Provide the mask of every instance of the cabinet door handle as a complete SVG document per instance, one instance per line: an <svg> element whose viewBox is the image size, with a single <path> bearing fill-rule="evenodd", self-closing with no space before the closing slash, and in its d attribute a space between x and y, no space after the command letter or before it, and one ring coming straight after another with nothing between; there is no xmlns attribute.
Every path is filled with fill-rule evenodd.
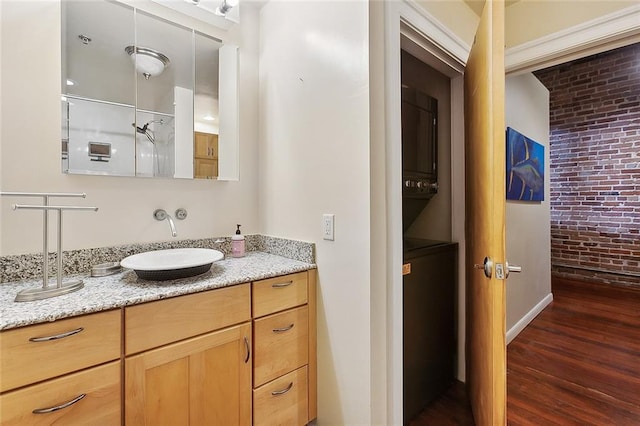
<svg viewBox="0 0 640 426"><path fill-rule="evenodd" d="M47 408L35 409L31 412L34 414L46 414L54 412L68 407L78 402L83 399L86 395L87 394L80 394L80 395L67 402L61 404L53 407Z"/></svg>
<svg viewBox="0 0 640 426"><path fill-rule="evenodd" d="M294 326L294 324L293 323L288 326L285 327L272 329L273 332L276 333L282 333L291 330Z"/></svg>
<svg viewBox="0 0 640 426"><path fill-rule="evenodd" d="M284 288L289 286L294 282L292 281L287 281L289 282L280 283L276 283L272 284L272 288Z"/></svg>
<svg viewBox="0 0 640 426"><path fill-rule="evenodd" d="M48 341L61 339L67 337L77 334L83 331L83 327L79 327L79 328L69 331L61 333L56 335L43 337L33 337L29 339L29 341L34 342L44 342Z"/></svg>
<svg viewBox="0 0 640 426"><path fill-rule="evenodd" d="M271 394L273 396L277 396L282 395L286 393L291 390L293 386L293 382L289 382L291 383L285 388L281 390L276 391L272 391Z"/></svg>
<svg viewBox="0 0 640 426"><path fill-rule="evenodd" d="M245 335L244 340L246 352L246 356L244 361L246 364L249 360L250 356L250 348L248 339Z"/></svg>

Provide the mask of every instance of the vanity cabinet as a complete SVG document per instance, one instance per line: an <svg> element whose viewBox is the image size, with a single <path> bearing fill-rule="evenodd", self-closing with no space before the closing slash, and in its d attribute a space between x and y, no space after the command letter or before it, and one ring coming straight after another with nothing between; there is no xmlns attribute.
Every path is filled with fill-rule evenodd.
<svg viewBox="0 0 640 426"><path fill-rule="evenodd" d="M200 132L194 132L194 178L214 178L218 176L218 135Z"/></svg>
<svg viewBox="0 0 640 426"><path fill-rule="evenodd" d="M155 425L200 424L251 425L251 320L250 284L244 284L125 308L125 425L151 424Z"/></svg>
<svg viewBox="0 0 640 426"><path fill-rule="evenodd" d="M76 425L92 423L117 424L121 417L121 310L118 309L5 331L0 334L2 380L0 380L0 419L1 425L26 424L55 424Z"/></svg>
<svg viewBox="0 0 640 426"><path fill-rule="evenodd" d="M87 424L124 425L304 425L317 417L316 394L316 270L298 273L130 306L118 309L0 332L2 378L0 382L0 425L46 424L83 425Z"/></svg>
<svg viewBox="0 0 640 426"><path fill-rule="evenodd" d="M303 425L316 418L316 330L315 271L308 271L281 277L253 282L254 364L253 389L254 425Z"/></svg>

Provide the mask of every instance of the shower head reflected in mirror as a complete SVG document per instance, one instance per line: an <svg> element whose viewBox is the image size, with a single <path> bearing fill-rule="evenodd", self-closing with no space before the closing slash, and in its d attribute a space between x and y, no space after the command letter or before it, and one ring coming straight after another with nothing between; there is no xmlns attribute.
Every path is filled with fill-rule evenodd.
<svg viewBox="0 0 640 426"><path fill-rule="evenodd" d="M136 123L132 123L132 126L136 128L136 132L142 134L144 134L153 145L155 142L155 138L154 134L152 130L148 129L148 126L153 123L158 123L161 125L165 124L164 123L164 119L159 119L155 120L151 120L146 123L141 127L136 126Z"/></svg>

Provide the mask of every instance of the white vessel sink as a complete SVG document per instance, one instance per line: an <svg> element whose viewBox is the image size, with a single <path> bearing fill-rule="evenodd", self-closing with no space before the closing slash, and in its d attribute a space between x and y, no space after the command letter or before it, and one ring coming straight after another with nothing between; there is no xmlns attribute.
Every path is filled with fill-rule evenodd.
<svg viewBox="0 0 640 426"><path fill-rule="evenodd" d="M120 263L122 267L134 270L138 277L142 279L161 281L189 277L208 272L213 262L223 259L224 257L223 253L217 250L200 248L178 248L145 252L126 257Z"/></svg>

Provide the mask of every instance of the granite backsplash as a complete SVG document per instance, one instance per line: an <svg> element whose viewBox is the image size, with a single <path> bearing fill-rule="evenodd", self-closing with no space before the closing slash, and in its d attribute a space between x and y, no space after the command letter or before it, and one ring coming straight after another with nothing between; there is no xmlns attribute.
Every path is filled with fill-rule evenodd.
<svg viewBox="0 0 640 426"><path fill-rule="evenodd" d="M227 256L231 254L231 239L227 237L214 238L194 239L125 245L64 251L63 256L63 276L90 272L93 265L109 262L118 262L130 255L148 251L175 248L210 248L220 250ZM252 234L245 236L246 251L259 251L313 264L315 263L315 244L276 237ZM0 257L0 283L13 282L38 278L43 276L42 269L43 264L41 252L36 254L12 255ZM49 253L49 260L50 277L54 277L56 273L56 253Z"/></svg>

